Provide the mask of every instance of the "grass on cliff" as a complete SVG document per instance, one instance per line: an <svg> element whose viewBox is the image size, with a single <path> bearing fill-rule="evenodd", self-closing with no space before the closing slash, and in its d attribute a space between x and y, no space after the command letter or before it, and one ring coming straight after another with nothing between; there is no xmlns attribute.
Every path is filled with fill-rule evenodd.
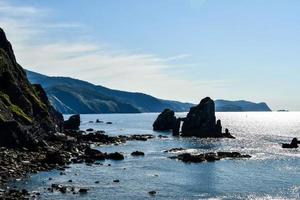
<svg viewBox="0 0 300 200"><path fill-rule="evenodd" d="M13 114L13 115L17 117L26 123L32 123L32 118L27 115L20 107L12 103L11 103L10 99L8 95L0 91L0 100L6 105L6 109L10 110ZM1 120L5 121L5 119L0 115Z"/></svg>

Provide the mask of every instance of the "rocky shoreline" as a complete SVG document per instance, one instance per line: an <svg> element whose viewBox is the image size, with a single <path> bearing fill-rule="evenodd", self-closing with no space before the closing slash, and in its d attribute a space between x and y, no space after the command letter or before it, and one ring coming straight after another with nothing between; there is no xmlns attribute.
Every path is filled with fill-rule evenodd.
<svg viewBox="0 0 300 200"><path fill-rule="evenodd" d="M103 131L98 131L90 133L87 133L83 131L69 130L64 133L55 134L51 140L47 141L43 141L43 145L37 147L37 150L33 151L25 148L13 149L2 147L0 149L0 199L28 199L32 195L38 195L36 194L31 194L25 190L18 191L7 187L7 183L14 180L23 178L31 174L55 169L59 170L63 170L68 167L68 165L75 163L83 163L92 164L99 160L109 159L116 160L123 160L124 156L120 152L110 153L106 153L90 148L91 144L96 145L117 145L132 140L136 140L145 141L155 137L152 135L142 135L120 136L112 137L104 134ZM86 189L84 188L79 188L78 191L81 189Z"/></svg>

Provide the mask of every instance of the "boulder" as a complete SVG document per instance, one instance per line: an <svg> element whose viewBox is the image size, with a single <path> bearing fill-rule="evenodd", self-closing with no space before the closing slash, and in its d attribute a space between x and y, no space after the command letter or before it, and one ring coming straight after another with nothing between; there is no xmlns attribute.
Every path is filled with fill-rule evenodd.
<svg viewBox="0 0 300 200"><path fill-rule="evenodd" d="M124 156L120 153L116 152L115 153L111 153L107 155L107 159L116 160L124 160Z"/></svg>
<svg viewBox="0 0 300 200"><path fill-rule="evenodd" d="M133 156L144 156L145 155L144 152L139 151L135 151L130 154Z"/></svg>
<svg viewBox="0 0 300 200"><path fill-rule="evenodd" d="M174 111L173 111L169 109L166 109L158 116L153 125L153 130L158 131L166 131L173 130L174 126L175 127L177 119L176 119Z"/></svg>
<svg viewBox="0 0 300 200"><path fill-rule="evenodd" d="M94 149L88 147L87 149L86 147L85 154L86 158L96 160L105 160L107 156L106 154L101 152L101 151Z"/></svg>
<svg viewBox="0 0 300 200"><path fill-rule="evenodd" d="M57 151L50 151L46 153L46 156L44 160L44 163L51 164L57 164L61 165L65 164L67 160L63 154L61 152Z"/></svg>
<svg viewBox="0 0 300 200"><path fill-rule="evenodd" d="M64 122L64 129L77 130L79 130L80 122L80 115L76 114L78 115L72 115L69 119Z"/></svg>

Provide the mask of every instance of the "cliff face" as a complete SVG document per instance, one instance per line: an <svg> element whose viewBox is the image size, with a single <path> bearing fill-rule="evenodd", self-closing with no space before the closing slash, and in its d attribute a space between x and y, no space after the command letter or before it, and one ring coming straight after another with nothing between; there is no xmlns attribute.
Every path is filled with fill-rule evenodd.
<svg viewBox="0 0 300 200"><path fill-rule="evenodd" d="M46 95L43 89L40 85L32 85L28 80L25 72L17 62L11 45L4 32L0 27L0 146L15 147L26 147L31 148L42 139L49 137L54 132L62 130L63 124L63 116L55 110L50 104Z"/></svg>

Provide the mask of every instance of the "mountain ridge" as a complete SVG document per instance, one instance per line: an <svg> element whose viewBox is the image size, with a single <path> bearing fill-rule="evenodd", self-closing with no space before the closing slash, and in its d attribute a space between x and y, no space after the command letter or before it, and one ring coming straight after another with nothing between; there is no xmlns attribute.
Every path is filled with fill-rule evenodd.
<svg viewBox="0 0 300 200"><path fill-rule="evenodd" d="M38 83L42 85L47 92L48 97L52 104L61 112L68 114L79 113L83 114L92 113L128 113L151 112L159 112L167 107L172 109L178 112L188 111L193 104L187 103L182 103L177 101L165 100L154 97L143 93L135 92L129 92L118 90L112 89L102 86L93 84L86 81L76 79L68 77L52 77L48 76L38 73L27 70L27 75L29 79L33 83ZM99 110L99 105L90 106L95 102L90 101L90 98L85 98L87 102L84 109L80 109L73 105L69 105L64 99L62 92L64 92L64 95L72 96L77 100L76 105L80 101L73 92L76 90L71 88L76 88L77 95L79 95L78 89L81 95L87 96L87 93L93 93L100 98L94 98L94 100L97 100L105 98L110 102L106 102L107 107L113 105L121 107L118 109L113 109ZM128 109L122 110L125 105ZM64 103L67 107L63 106ZM86 107L92 107L89 109Z"/></svg>
<svg viewBox="0 0 300 200"><path fill-rule="evenodd" d="M183 103L178 101L166 100L154 97L153 96L138 92L130 92L113 89L98 85L95 85L86 81L81 80L68 77L48 76L27 70L27 76L32 83L40 83L45 89L49 99L56 109L65 114L72 114L76 113L85 114L112 113L129 113L152 112L160 112L167 108L168 108L177 112L187 112L195 104L189 103ZM272 111L265 102L257 103L243 100L233 101L219 99L215 101L216 107L216 111L221 112L232 112L255 111Z"/></svg>

